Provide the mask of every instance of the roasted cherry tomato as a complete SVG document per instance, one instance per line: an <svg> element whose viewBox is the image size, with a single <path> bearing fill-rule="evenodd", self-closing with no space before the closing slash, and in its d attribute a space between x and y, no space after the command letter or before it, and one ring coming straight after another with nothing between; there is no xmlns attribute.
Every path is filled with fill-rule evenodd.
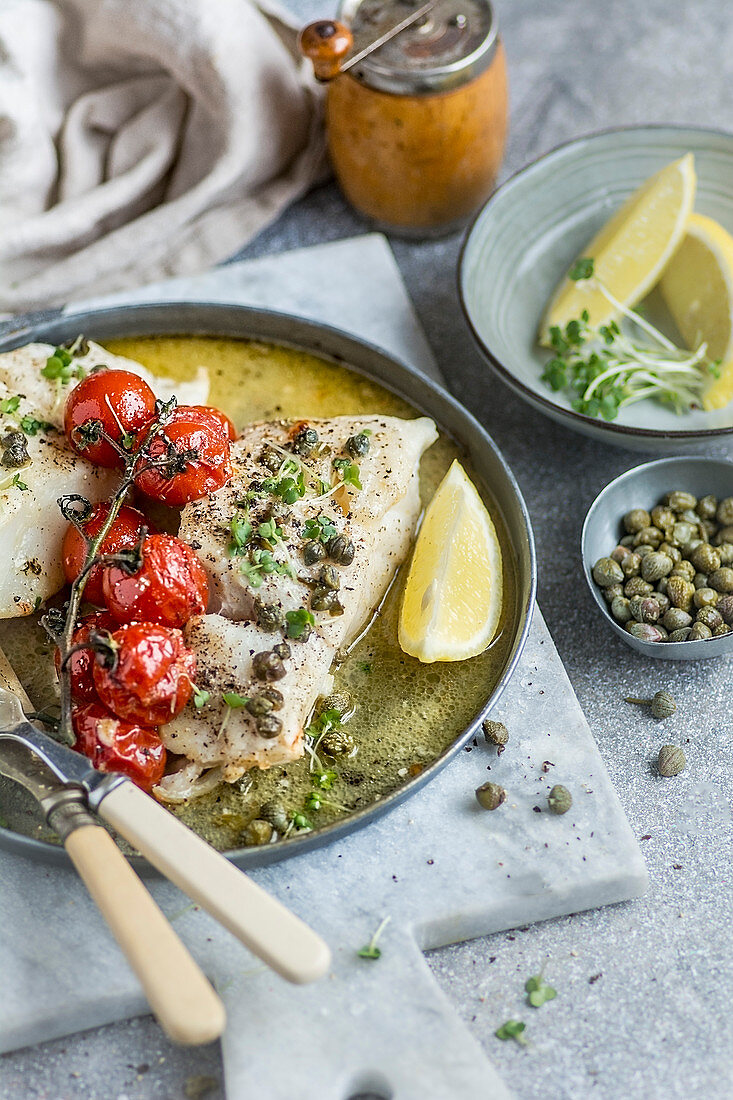
<svg viewBox="0 0 733 1100"><path fill-rule="evenodd" d="M132 575L121 566L109 566L104 569L103 580L104 602L119 624L142 620L170 627L183 627L193 615L205 613L208 601L208 582L204 567L191 547L175 536L163 534L153 534L146 538L142 547L142 567Z"/></svg>
<svg viewBox="0 0 733 1100"><path fill-rule="evenodd" d="M120 718L148 726L158 726L171 721L183 708L190 697L196 672L196 661L193 652L185 645L181 631L148 622L136 622L121 627L112 634L112 642L116 650L114 668L105 667L99 654L95 655L93 674L94 682L101 701Z"/></svg>
<svg viewBox="0 0 733 1100"><path fill-rule="evenodd" d="M100 549L100 553L111 554L135 546L139 539L142 526L151 527L143 514L133 508L123 505ZM69 524L62 545L62 559L65 576L69 583L76 579L85 561L87 548L83 537L73 524ZM84 599L100 606L104 605L102 582L103 567L97 564L90 572L84 591ZM90 518L84 523L84 529L91 538L98 534L109 512L109 503L103 502L94 506Z"/></svg>
<svg viewBox="0 0 733 1100"><path fill-rule="evenodd" d="M90 647L73 652L68 662L72 699L81 702L90 702L98 699L93 677L94 652ZM91 630L112 632L119 626L108 612L102 611L85 616L82 620L72 636L72 647L87 641ZM60 652L57 647L54 656L57 674L61 672Z"/></svg>
<svg viewBox="0 0 733 1100"><path fill-rule="evenodd" d="M149 791L163 776L166 760L166 750L156 729L122 720L97 701L73 707L72 720L76 738L75 749L88 757L99 771L121 773L129 777L142 789Z"/></svg>
<svg viewBox="0 0 733 1100"><path fill-rule="evenodd" d="M150 461L166 462L162 466L143 469L135 479L138 487L149 496L174 506L184 504L207 495L222 487L232 476L229 441L219 420L203 407L193 406L178 406L163 430L153 441L150 450ZM196 452L196 457L186 460L185 452Z"/></svg>
<svg viewBox="0 0 733 1100"><path fill-rule="evenodd" d="M155 395L147 383L139 376L129 371L112 369L93 372L80 382L70 393L65 406L64 421L65 433L72 448L97 466L116 467L122 464L121 457L110 443L103 439L91 441L82 427L89 421L99 421L109 435L122 445L126 436L134 436L148 422L155 412Z"/></svg>
<svg viewBox="0 0 733 1100"><path fill-rule="evenodd" d="M207 406L193 406L192 408L198 409L208 414L215 419L220 424L225 435L230 442L237 440L238 436L235 426L228 416L223 412L215 407Z"/></svg>

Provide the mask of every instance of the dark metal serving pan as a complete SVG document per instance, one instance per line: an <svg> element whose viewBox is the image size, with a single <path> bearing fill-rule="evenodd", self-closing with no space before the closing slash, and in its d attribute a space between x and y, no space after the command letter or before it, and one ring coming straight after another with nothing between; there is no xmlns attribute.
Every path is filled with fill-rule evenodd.
<svg viewBox="0 0 733 1100"><path fill-rule="evenodd" d="M45 313L18 318L0 327L0 353L31 342L59 344L82 332L96 341L120 337L154 335L202 335L249 339L299 348L338 363L377 382L429 416L463 448L484 489L502 517L515 560L516 584L515 605L510 623L512 643L500 677L469 724L434 762L390 795L336 823L267 848L230 850L227 854L237 865L247 868L270 863L325 844L371 822L413 794L434 777L475 733L477 727L501 694L515 668L529 631L536 590L536 560L532 531L526 505L506 461L481 425L446 391L376 347L331 327L286 314L233 305L188 302L129 305L86 311ZM0 827L0 846L45 862L67 862L64 850L58 846ZM132 859L141 869L148 866L140 857Z"/></svg>

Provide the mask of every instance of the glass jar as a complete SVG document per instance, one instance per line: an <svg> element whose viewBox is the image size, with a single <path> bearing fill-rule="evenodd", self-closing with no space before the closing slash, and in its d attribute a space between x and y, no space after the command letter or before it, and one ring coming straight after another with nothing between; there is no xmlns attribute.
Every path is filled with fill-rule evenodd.
<svg viewBox="0 0 733 1100"><path fill-rule="evenodd" d="M437 0L429 14L328 83L326 112L330 154L339 183L353 207L380 227L403 236L426 237L451 232L464 224L490 194L503 156L508 116L506 66L493 10L488 0ZM339 16L352 32L354 55L420 5L412 0L345 0Z"/></svg>

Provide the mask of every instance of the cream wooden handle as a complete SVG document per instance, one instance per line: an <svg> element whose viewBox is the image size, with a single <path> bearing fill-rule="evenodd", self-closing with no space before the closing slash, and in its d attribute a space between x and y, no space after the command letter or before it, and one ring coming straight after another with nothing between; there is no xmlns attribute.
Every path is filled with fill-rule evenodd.
<svg viewBox="0 0 733 1100"><path fill-rule="evenodd" d="M237 937L256 955L291 982L306 983L323 976L330 964L330 952L324 941L304 923L160 805L127 781L114 789L100 801L97 812L149 860L161 872Z"/></svg>
<svg viewBox="0 0 733 1100"><path fill-rule="evenodd" d="M225 1012L222 1002L159 908L110 836L101 826L85 825L71 832L65 839L66 850L142 985L151 1008L162 1028L176 1042L193 1045L208 1043L219 1037L225 1027Z"/></svg>

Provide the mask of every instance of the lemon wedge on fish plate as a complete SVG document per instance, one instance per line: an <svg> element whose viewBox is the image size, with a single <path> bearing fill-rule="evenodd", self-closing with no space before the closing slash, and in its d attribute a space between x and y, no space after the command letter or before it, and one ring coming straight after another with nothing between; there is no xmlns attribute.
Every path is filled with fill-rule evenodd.
<svg viewBox="0 0 733 1100"><path fill-rule="evenodd" d="M719 362L720 377L712 381L703 395L703 404L706 409L723 409L733 398L733 237L712 218L694 213L689 220L685 237L665 270L659 285L666 304L687 346L693 349L706 342L708 357Z"/></svg>
<svg viewBox="0 0 733 1100"><path fill-rule="evenodd" d="M427 508L418 534L402 600L399 622L399 642L405 652L425 663L464 660L482 653L494 637L502 611L502 555L494 524L474 485L458 462L454 461Z"/></svg>
<svg viewBox="0 0 733 1100"><path fill-rule="evenodd" d="M594 275L624 307L633 308L652 288L683 239L694 203L696 180L693 155L689 153L659 171L637 189L583 251L583 256L594 259ZM618 312L597 286L564 278L552 299L541 325L540 342L549 346L551 326L564 327L587 310L591 327L596 328L617 317Z"/></svg>

